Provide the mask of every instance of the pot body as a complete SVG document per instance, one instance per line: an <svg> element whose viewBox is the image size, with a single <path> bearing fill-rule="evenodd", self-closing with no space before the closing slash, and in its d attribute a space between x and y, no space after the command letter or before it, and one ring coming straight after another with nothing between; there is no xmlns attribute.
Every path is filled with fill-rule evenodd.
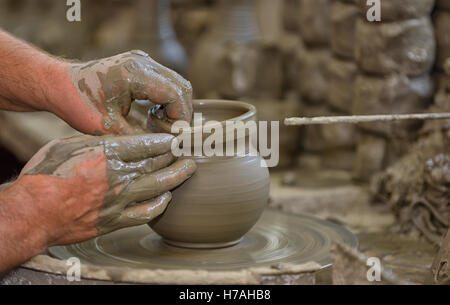
<svg viewBox="0 0 450 305"><path fill-rule="evenodd" d="M163 215L153 221L149 224L153 230L161 236L170 244L177 246L196 248L216 248L228 246L238 243L245 234L256 224L268 202L270 181L268 169L261 166L262 159L258 156L246 156L242 157L193 157L199 167L196 174L182 185L172 192L173 198Z"/></svg>
<svg viewBox="0 0 450 305"><path fill-rule="evenodd" d="M223 143L225 148L232 143L236 149L238 141L245 139L245 153L237 155L237 149L232 156L193 156L183 157L193 159L197 164L198 168L195 174L183 184L172 191L172 200L163 214L149 223L150 227L168 243L172 245L191 248L217 248L229 246L238 243L241 239L257 222L268 203L270 184L269 172L263 160L259 155L252 153L250 147L257 132L256 125L257 116L255 107L246 103L230 101L204 100L193 101L194 112L203 114L204 123L214 121L225 130L225 122L231 121L249 123L255 122L255 129L249 129L239 135L233 131L234 137L230 138L224 135L224 143L216 142L216 146ZM169 132L152 117L148 128L154 132ZM200 144L204 143L209 134L202 133ZM199 130L194 128L191 134L193 140Z"/></svg>

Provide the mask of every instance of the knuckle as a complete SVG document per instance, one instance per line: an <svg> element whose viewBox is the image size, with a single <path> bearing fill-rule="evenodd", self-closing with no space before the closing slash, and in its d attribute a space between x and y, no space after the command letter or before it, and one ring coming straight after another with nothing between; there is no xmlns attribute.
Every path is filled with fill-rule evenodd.
<svg viewBox="0 0 450 305"><path fill-rule="evenodd" d="M193 89L192 85L190 81L184 79L183 83L183 87L184 87L186 93L190 93L191 94L193 93Z"/></svg>

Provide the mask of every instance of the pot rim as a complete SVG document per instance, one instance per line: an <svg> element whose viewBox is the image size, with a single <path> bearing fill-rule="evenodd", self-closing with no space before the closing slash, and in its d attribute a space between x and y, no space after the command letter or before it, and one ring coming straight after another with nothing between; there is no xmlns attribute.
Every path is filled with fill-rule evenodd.
<svg viewBox="0 0 450 305"><path fill-rule="evenodd" d="M226 122L237 122L241 121L245 123L252 120L256 121L257 110L255 106L246 102L229 100L219 99L197 99L192 101L192 105L195 112L202 112L195 109L206 105L208 106L212 106L216 105L221 107L225 106L231 109L235 109L240 108L243 112L241 115L224 120L219 122L214 120L208 121L206 122L215 122L217 123L202 124L201 126L197 126L183 129L183 132L193 134L199 132L203 132L203 128L207 125L210 129L220 125L223 127L222 128L226 126ZM149 116L154 124L165 132L173 134L171 130L172 124L164 121L156 117L154 110L160 105L156 105L149 113Z"/></svg>

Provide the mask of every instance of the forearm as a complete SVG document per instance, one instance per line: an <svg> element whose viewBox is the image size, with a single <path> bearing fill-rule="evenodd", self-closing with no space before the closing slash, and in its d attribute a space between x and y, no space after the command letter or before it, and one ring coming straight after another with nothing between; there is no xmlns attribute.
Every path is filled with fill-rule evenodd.
<svg viewBox="0 0 450 305"><path fill-rule="evenodd" d="M46 247L46 236L42 229L40 229L40 224L35 223L37 218L32 209L32 199L25 189L24 190L18 183L0 186L0 274L26 261L32 257L44 251Z"/></svg>
<svg viewBox="0 0 450 305"><path fill-rule="evenodd" d="M40 50L0 30L0 108L3 109L17 111L35 111L44 110L51 111L52 88L58 80L60 74L60 70L64 68L64 63Z"/></svg>

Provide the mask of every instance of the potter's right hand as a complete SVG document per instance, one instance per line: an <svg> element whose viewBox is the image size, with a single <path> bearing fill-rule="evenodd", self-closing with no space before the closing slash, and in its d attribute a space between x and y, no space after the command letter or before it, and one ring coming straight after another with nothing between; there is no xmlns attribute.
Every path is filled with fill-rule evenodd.
<svg viewBox="0 0 450 305"><path fill-rule="evenodd" d="M31 201L28 209L36 211L33 221L34 226L42 228L47 235L48 245L69 244L89 239L102 234L126 227L145 224L162 213L171 199L170 191L192 176L197 167L192 160L176 161L170 150L173 136L162 134L147 134L136 136L106 136L100 137L84 136L52 141L39 151L24 168L19 178L12 187L20 188L29 194Z"/></svg>
<svg viewBox="0 0 450 305"><path fill-rule="evenodd" d="M165 110L165 120L170 123L179 120L190 122L192 117L192 88L190 83L178 74L153 60L150 56L141 51L131 51L108 58L101 59L82 64L62 62L55 67L56 82L57 86L49 93L51 104L49 110L63 119L76 129L86 134L97 135L116 134L114 135L134 134L142 131L137 127L131 126L126 117L134 100L149 100L155 104L163 105Z"/></svg>

